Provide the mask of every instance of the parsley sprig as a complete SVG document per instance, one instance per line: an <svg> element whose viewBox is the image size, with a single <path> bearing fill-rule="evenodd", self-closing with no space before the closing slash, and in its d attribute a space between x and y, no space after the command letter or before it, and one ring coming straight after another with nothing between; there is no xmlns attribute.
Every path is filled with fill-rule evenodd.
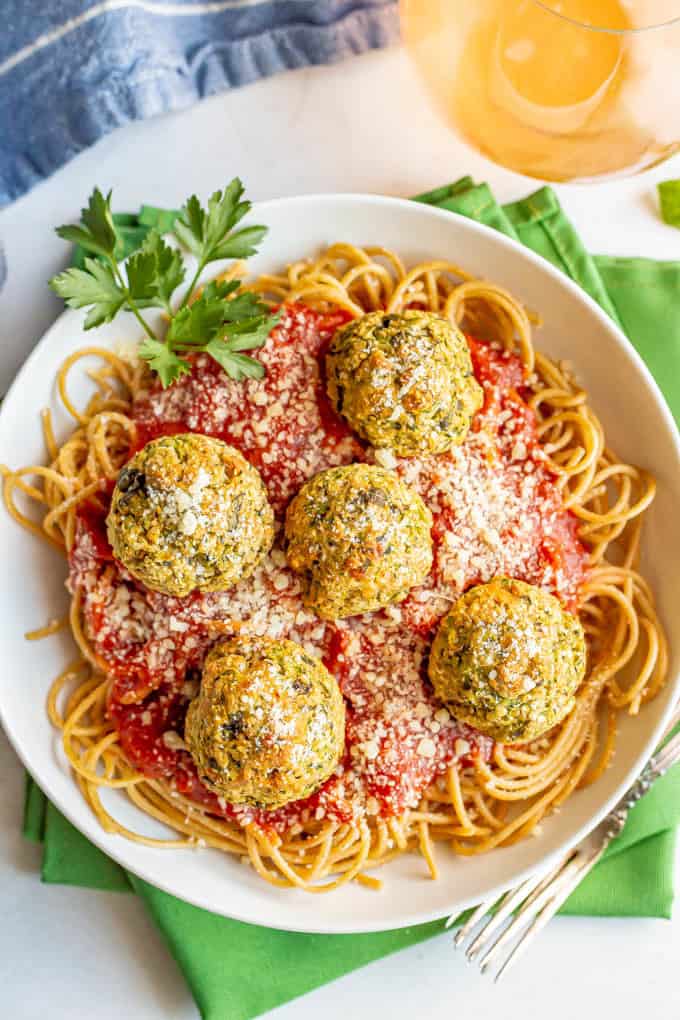
<svg viewBox="0 0 680 1020"><path fill-rule="evenodd" d="M268 228L259 225L235 229L252 206L244 197L243 185L236 177L224 190L213 193L204 209L195 195L189 198L174 223L175 238L196 257L196 269L180 303L174 308L173 294L185 281L187 270L181 252L167 243L156 229L149 232L141 248L123 264L117 261L122 246L111 211L111 196L95 188L78 224L58 227L57 235L82 247L88 254L82 268L70 268L50 280L50 286L72 308L89 308L85 321L85 330L112 321L123 307L135 315L146 335L138 351L166 388L191 368L186 355L206 352L234 379L259 378L265 373L262 364L243 352L261 347L278 319L256 295L240 290L241 280L209 283L196 300L190 301L203 271L211 262L248 257L255 253ZM164 336L158 336L141 313L143 308L163 308L170 320Z"/></svg>

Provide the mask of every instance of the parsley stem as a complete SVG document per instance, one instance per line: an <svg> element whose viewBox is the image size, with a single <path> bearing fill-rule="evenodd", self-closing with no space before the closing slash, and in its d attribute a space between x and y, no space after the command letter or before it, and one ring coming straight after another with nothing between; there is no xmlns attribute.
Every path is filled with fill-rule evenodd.
<svg viewBox="0 0 680 1020"><path fill-rule="evenodd" d="M130 296L128 291L126 290L127 301L130 310L139 322L149 338L154 339L158 339L156 335L147 323L142 316L133 300Z"/></svg>
<svg viewBox="0 0 680 1020"><path fill-rule="evenodd" d="M198 267L177 311L181 311L186 306L188 301L193 293L199 278L206 264L203 260L199 261Z"/></svg>
<svg viewBox="0 0 680 1020"><path fill-rule="evenodd" d="M109 256L109 260L114 274L125 296L126 302L130 310L139 322L142 327L149 338L157 340L157 336L142 316L134 300L131 295L117 263L113 257Z"/></svg>

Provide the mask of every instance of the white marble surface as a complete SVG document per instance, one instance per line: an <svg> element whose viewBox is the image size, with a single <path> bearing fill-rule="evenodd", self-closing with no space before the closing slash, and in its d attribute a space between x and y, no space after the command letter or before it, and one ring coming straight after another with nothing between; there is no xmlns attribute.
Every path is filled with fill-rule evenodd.
<svg viewBox="0 0 680 1020"><path fill-rule="evenodd" d="M502 201L521 197L535 184L491 165L461 145L430 110L404 53L395 50L363 57L334 68L297 72L207 101L191 111L115 132L0 215L0 238L9 263L8 281L0 296L0 391L4 391L23 358L60 309L45 282L65 261L65 247L51 232L55 224L72 220L94 184L114 189L116 208L134 208L144 201L172 207L193 190L204 195L238 172L255 199L318 191L368 191L408 195L469 173L489 181ZM573 1016L677 1017L680 1005L676 966L680 957L680 921L556 919L534 947L528 960L498 990L453 956L445 936L372 965L269 1014L274 1020L386 1016L437 1020L457 1014L481 1018L572 1020ZM0 733L0 1015L15 1020L33 1020L47 1014L53 1020L81 1019L190 1020L198 1015L179 972L140 905L132 896L40 885L37 875L39 853L19 837L23 784L20 765ZM593 187L559 187L561 201L592 251L680 259L680 233L662 225L656 208L655 181L680 174L680 158L641 177Z"/></svg>

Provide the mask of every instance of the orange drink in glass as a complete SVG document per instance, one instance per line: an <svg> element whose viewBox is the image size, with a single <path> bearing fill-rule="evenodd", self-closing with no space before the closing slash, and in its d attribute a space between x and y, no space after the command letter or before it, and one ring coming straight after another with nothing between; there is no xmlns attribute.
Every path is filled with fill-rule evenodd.
<svg viewBox="0 0 680 1020"><path fill-rule="evenodd" d="M524 174L547 180L582 180L637 172L657 163L680 149L680 0L401 0L403 38L431 93L448 122L476 148L493 161Z"/></svg>

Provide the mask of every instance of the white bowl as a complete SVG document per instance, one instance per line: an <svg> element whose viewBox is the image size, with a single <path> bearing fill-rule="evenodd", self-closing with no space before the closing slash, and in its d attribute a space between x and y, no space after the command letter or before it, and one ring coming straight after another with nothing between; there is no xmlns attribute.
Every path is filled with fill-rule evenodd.
<svg viewBox="0 0 680 1020"><path fill-rule="evenodd" d="M635 719L623 716L614 763L595 785L571 797L558 814L545 820L540 837L469 859L438 849L441 879L431 882L421 858L408 854L384 868L385 886L379 894L355 884L323 897L270 887L237 860L212 850L154 850L105 833L88 809L68 771L45 712L45 697L51 680L74 653L64 634L40 642L26 643L23 634L62 612L66 606L64 560L0 512L0 534L4 579L0 595L1 637L0 718L17 752L42 789L77 828L126 869L174 895L213 912L269 927L321 933L368 932L425 922L459 910L508 887L582 838L603 816L641 768L661 734L679 692L680 642L675 638L680 611L680 548L676 525L680 494L680 445L673 420L654 381L626 338L585 292L541 258L498 233L459 216L405 200L359 195L321 195L265 202L254 209L251 219L271 226L262 254L251 262L253 271L270 271L336 241L388 246L410 263L442 256L510 289L544 317L536 345L553 356L571 360L606 428L608 441L621 456L652 471L658 480L658 496L645 524L643 568L652 585L671 640L670 679L662 694ZM0 418L0 460L12 466L44 461L44 454L38 414L45 405L55 407L55 372L65 357L82 346L137 339L139 329L130 316L85 335L81 312L68 311L56 322L27 360L5 401ZM155 824L137 813L122 795L111 794L122 821L151 833ZM84 378L71 380L76 404L88 387ZM70 427L63 413L57 415L58 435Z"/></svg>

